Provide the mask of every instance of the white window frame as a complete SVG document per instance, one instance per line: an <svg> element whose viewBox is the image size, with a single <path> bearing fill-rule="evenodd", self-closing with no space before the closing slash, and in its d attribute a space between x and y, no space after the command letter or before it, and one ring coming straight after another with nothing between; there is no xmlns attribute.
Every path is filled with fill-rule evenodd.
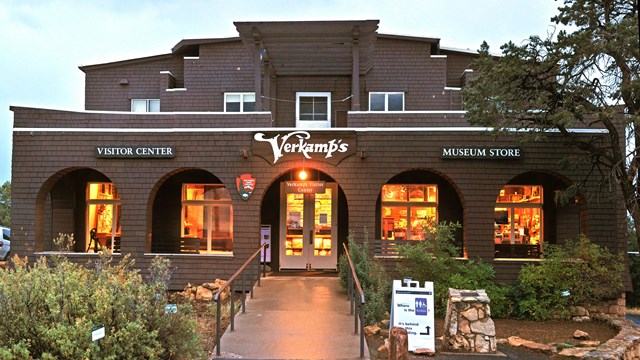
<svg viewBox="0 0 640 360"><path fill-rule="evenodd" d="M134 102L137 101L145 101L146 105L146 108L144 112L160 112L160 99L131 99L131 112L136 112L134 106ZM157 102L157 105L158 111L151 111L152 107L151 106L153 102ZM141 112L143 111L139 111L137 112Z"/></svg>
<svg viewBox="0 0 640 360"><path fill-rule="evenodd" d="M331 92L296 92L296 128L331 128L331 115L332 111L331 102ZM314 121L315 120L300 120L300 97L325 97L327 100L327 119Z"/></svg>
<svg viewBox="0 0 640 360"><path fill-rule="evenodd" d="M384 112L393 111L404 111L405 109L405 93L403 92L369 92L369 111L386 111ZM389 95L402 95L402 109L400 110L390 110L388 109L389 103ZM384 95L385 102L384 106L384 110L371 110L371 102L372 104L371 97L373 95Z"/></svg>
<svg viewBox="0 0 640 360"><path fill-rule="evenodd" d="M249 95L254 97L254 104L256 103L255 92L227 92L229 93L224 93L224 112L229 112L227 109L227 97L230 96L240 96L240 111L238 112L252 112L250 111L245 111L244 108L244 100L245 96L249 96ZM254 107L255 109L255 104Z"/></svg>

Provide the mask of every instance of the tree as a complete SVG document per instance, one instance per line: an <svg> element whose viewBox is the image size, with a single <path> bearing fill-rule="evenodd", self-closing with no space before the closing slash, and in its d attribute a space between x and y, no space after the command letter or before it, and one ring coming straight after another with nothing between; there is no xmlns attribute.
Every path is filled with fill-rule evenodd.
<svg viewBox="0 0 640 360"><path fill-rule="evenodd" d="M567 191L567 198L590 178L597 175L601 184L618 184L627 210L635 224L636 234L640 240L640 184L638 180L640 167L640 48L637 0L566 0L551 21L572 31L562 30L545 38L533 36L519 46L511 42L501 46L502 56L491 56L486 42L482 44L479 58L472 66L480 73L463 92L467 114L472 124L493 127L497 133L505 133L509 129L526 129L524 141L539 141L544 139L550 129L557 130L568 145L580 151L582 160L590 164L591 170L586 178L579 181ZM568 130L579 126L607 129L607 133L586 137Z"/></svg>
<svg viewBox="0 0 640 360"><path fill-rule="evenodd" d="M7 180L0 188L0 225L8 227L10 226L11 214L11 183Z"/></svg>

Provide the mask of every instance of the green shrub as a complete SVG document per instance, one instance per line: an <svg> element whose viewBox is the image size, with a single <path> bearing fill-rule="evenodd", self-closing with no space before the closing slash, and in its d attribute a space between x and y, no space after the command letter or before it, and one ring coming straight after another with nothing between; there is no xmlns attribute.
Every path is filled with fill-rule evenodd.
<svg viewBox="0 0 640 360"><path fill-rule="evenodd" d="M152 284L145 283L139 273L132 269L133 262L127 255L117 264L112 264L110 255L102 255L90 268L72 263L62 256L54 256L50 259L41 258L30 266L25 259L13 258L14 267L0 271L0 311L2 318L0 325L0 359L109 359L142 358L146 359L203 358L204 354L198 336L195 332L195 321L188 306L181 306L177 314L168 315L164 313L167 281L170 274L168 261L155 259L151 271ZM92 342L91 331L100 326L105 326L106 337Z"/></svg>
<svg viewBox="0 0 640 360"><path fill-rule="evenodd" d="M369 256L368 233L365 227L364 232L364 239L363 243L357 243L353 232L350 232L348 239L348 250L365 296L365 323L368 325L373 324L385 318L385 313L389 311L390 307L391 289L391 281L386 272L382 264ZM339 257L338 267L340 278L340 283L343 289L347 289L348 283L348 275L350 270L347 257L344 254Z"/></svg>
<svg viewBox="0 0 640 360"><path fill-rule="evenodd" d="M549 245L545 251L544 260L536 265L529 265L522 268L519 274L517 289L518 303L518 311L521 317L542 320L553 318L565 318L569 315L567 310L570 305L584 305L606 298L616 297L622 289L622 277L624 269L624 262L621 254L613 254L606 249L594 244L585 236L581 235L575 240L569 240L563 245Z"/></svg>
<svg viewBox="0 0 640 360"><path fill-rule="evenodd" d="M466 289L484 289L491 300L492 317L505 317L510 315L513 308L512 301L509 296L510 288L494 283L495 273L492 265L471 260L466 261L455 259L460 250L455 246L454 232L461 226L456 223L439 223L433 231L428 231L425 241L416 242L416 244L401 246L398 253L404 260L397 265L397 270L403 278L409 278L422 284L426 281L432 281L434 285L434 291L435 311L437 316L445 316L449 288Z"/></svg>
<svg viewBox="0 0 640 360"><path fill-rule="evenodd" d="M636 307L640 306L640 255L636 254L629 254L628 258L629 262L629 270L631 278L632 285L634 290L633 292L627 292L626 296L626 302L628 307Z"/></svg>

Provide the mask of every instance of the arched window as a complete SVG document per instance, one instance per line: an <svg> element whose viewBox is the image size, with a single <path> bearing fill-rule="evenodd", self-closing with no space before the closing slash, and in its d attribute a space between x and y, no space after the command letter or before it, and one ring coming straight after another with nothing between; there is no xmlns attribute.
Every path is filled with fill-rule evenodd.
<svg viewBox="0 0 640 360"><path fill-rule="evenodd" d="M224 254L233 252L233 215L231 199L228 189L223 184L182 184L182 216L181 221L182 247L186 246L188 240L196 240L195 248L190 249L197 253Z"/></svg>
<svg viewBox="0 0 640 360"><path fill-rule="evenodd" d="M438 186L434 184L385 184L382 189L381 215L382 235L382 240L424 240L426 232L435 227L438 222Z"/></svg>
<svg viewBox="0 0 640 360"><path fill-rule="evenodd" d="M495 258L539 258L544 238L543 219L543 187L538 185L509 185L502 188L496 200L494 226Z"/></svg>
<svg viewBox="0 0 640 360"><path fill-rule="evenodd" d="M91 182L87 184L87 228L86 243L87 252L95 252L101 247L106 247L113 253L120 253L121 221L120 211L121 205L119 196L115 186L111 183L101 182Z"/></svg>

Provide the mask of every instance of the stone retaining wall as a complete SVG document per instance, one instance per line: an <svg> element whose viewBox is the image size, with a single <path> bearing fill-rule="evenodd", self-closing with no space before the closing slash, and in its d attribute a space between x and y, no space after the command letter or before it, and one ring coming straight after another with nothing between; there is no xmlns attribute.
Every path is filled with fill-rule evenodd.
<svg viewBox="0 0 640 360"><path fill-rule="evenodd" d="M620 297L616 299L605 300L597 304L570 307L571 317L573 321L587 321L593 318L601 317L624 318L626 314L626 294L622 293Z"/></svg>

